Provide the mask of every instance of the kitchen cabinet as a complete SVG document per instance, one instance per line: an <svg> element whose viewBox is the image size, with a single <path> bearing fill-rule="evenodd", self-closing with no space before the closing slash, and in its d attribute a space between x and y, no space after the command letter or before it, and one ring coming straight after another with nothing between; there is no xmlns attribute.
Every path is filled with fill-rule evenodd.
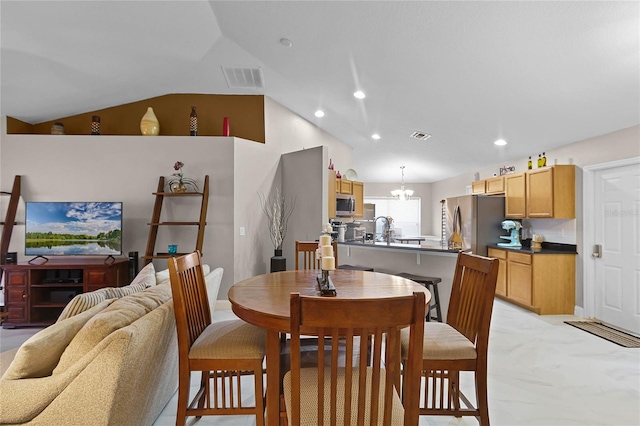
<svg viewBox="0 0 640 426"><path fill-rule="evenodd" d="M481 194L485 194L485 190L486 180L480 180L476 181L473 181L471 185L472 189L472 194L474 195Z"/></svg>
<svg viewBox="0 0 640 426"><path fill-rule="evenodd" d="M329 169L328 176L328 218L336 218L336 194L342 194L353 195L355 199L355 211L353 217L360 218L364 216L364 186L363 182L354 181L336 178L336 172Z"/></svg>
<svg viewBox="0 0 640 426"><path fill-rule="evenodd" d="M520 173L516 174L504 175L505 199L505 218L520 219L526 217L526 173Z"/></svg>
<svg viewBox="0 0 640 426"><path fill-rule="evenodd" d="M352 194L355 199L355 207L354 218L362 218L364 215L364 186L362 182L352 181Z"/></svg>
<svg viewBox="0 0 640 426"><path fill-rule="evenodd" d="M526 194L527 192L527 217L532 218L544 218L571 219L575 218L575 165L557 165L551 167L532 170L527 173Z"/></svg>
<svg viewBox="0 0 640 426"><path fill-rule="evenodd" d="M499 259L499 265L498 282L496 288L496 296L541 315L554 314L573 314L575 303L575 253L559 254L525 253L514 250L505 250L493 248L489 248L488 255Z"/></svg>
<svg viewBox="0 0 640 426"><path fill-rule="evenodd" d="M502 296L507 296L507 283L506 272L507 268L506 251L489 248L488 251L488 256L491 257L497 258L499 262L499 267L496 287L495 294Z"/></svg>
<svg viewBox="0 0 640 426"><path fill-rule="evenodd" d="M505 183L504 176L499 176L487 179L486 178L485 189L485 193L490 195L497 194L505 194Z"/></svg>
<svg viewBox="0 0 640 426"><path fill-rule="evenodd" d="M557 165L556 166L541 168L522 173L504 176L505 196L505 217L513 219L532 218L544 218L571 219L575 218L575 165Z"/></svg>
<svg viewBox="0 0 640 426"><path fill-rule="evenodd" d="M328 218L336 218L336 198L335 194L339 192L339 189L337 189L337 185L336 172L332 170L329 170L328 175Z"/></svg>
<svg viewBox="0 0 640 426"><path fill-rule="evenodd" d="M352 181L344 179L337 179L337 187L339 183L340 190L336 192L338 192L342 194L347 194L351 195L353 190L352 185Z"/></svg>

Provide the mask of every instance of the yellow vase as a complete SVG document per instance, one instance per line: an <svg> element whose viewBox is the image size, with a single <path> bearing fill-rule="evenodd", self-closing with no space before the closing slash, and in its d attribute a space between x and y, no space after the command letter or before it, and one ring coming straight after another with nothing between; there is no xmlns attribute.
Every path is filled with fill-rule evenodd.
<svg viewBox="0 0 640 426"><path fill-rule="evenodd" d="M142 135L149 136L153 136L158 135L160 130L160 126L157 118L155 115L152 107L148 107L147 111L142 118L140 123L140 127Z"/></svg>

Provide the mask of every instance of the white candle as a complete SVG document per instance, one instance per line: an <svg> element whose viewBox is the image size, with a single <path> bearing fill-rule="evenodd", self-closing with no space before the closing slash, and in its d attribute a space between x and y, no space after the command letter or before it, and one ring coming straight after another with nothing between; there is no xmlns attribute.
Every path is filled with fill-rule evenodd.
<svg viewBox="0 0 640 426"><path fill-rule="evenodd" d="M325 226L325 232L332 232L332 227L328 222Z"/></svg>
<svg viewBox="0 0 640 426"><path fill-rule="evenodd" d="M335 258L332 256L325 256L327 257L322 257L322 270L330 271L335 269Z"/></svg>
<svg viewBox="0 0 640 426"><path fill-rule="evenodd" d="M322 246L321 247L321 257L329 256L333 256L334 255L333 251L333 247L330 245L324 245Z"/></svg>
<svg viewBox="0 0 640 426"><path fill-rule="evenodd" d="M319 239L320 239L320 244L318 245L322 246L331 245L331 236L329 235L321 235Z"/></svg>

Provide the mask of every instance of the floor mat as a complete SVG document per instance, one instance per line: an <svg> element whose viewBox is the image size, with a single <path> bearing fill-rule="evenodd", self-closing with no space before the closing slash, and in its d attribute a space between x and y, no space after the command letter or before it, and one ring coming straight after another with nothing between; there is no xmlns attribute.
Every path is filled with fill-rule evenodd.
<svg viewBox="0 0 640 426"><path fill-rule="evenodd" d="M640 338L624 332L615 329L596 321L565 321L566 324L570 325L602 338L603 338L626 348L640 348Z"/></svg>

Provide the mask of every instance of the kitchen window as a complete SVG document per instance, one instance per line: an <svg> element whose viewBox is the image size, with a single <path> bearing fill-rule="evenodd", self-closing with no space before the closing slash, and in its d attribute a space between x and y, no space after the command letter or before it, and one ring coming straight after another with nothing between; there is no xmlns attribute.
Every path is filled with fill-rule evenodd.
<svg viewBox="0 0 640 426"><path fill-rule="evenodd" d="M382 216L390 216L393 218L392 227L395 231L395 237L412 237L421 235L421 199L418 197L413 197L409 200L401 201L391 197L366 197L363 203L371 203L375 204L375 217ZM379 220L377 223L376 233L381 233L384 225L384 220Z"/></svg>

